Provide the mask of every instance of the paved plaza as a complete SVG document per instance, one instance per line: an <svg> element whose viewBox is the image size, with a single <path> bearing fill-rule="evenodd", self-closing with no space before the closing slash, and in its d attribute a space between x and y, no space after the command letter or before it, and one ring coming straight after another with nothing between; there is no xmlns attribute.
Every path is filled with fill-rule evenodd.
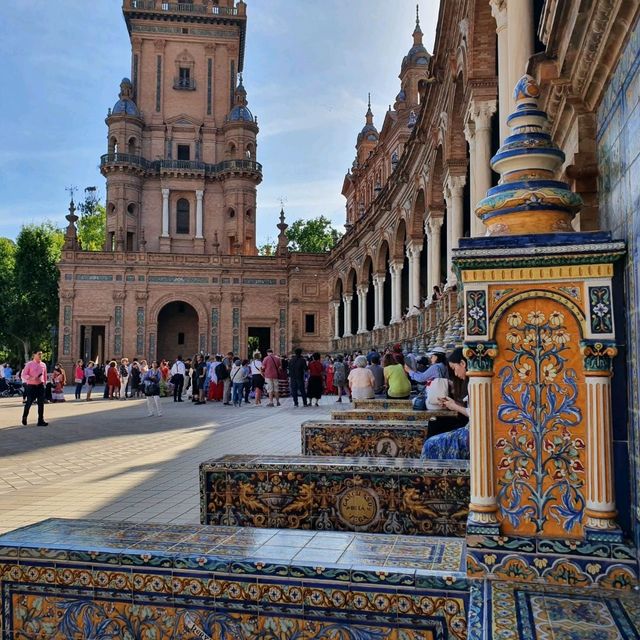
<svg viewBox="0 0 640 640"><path fill-rule="evenodd" d="M0 399L0 533L51 517L146 521L164 523L199 523L198 464L204 460L226 454L300 454L300 423L313 417L327 419L329 410L336 406L333 397L323 398L320 408L294 408L291 399L283 399L281 408L249 405L238 408L214 403L198 407L190 402L174 403L171 398L161 398L163 417L148 418L144 400L75 402L68 393L66 403L47 405L45 414L49 427L36 428L36 407L32 408L29 427L21 426L21 399Z"/></svg>

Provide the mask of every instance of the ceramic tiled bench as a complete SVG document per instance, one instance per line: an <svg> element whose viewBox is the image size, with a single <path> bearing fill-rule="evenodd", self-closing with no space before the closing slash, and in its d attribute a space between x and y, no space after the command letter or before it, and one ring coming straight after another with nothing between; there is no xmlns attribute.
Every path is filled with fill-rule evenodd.
<svg viewBox="0 0 640 640"><path fill-rule="evenodd" d="M257 638L299 639L304 638L363 638L417 640L425 638L466 639L469 587L464 571L464 544L463 540L325 532L286 531L191 525L163 525L72 520L50 520L0 536L1 638L8 640L56 640L112 638L247 640Z"/></svg>
<svg viewBox="0 0 640 640"><path fill-rule="evenodd" d="M464 536L469 498L469 469L467 461L424 461L413 459L292 456L273 457L236 455L210 460L200 465L200 486L201 520L202 524L285 528L291 529L353 531L414 535Z"/></svg>
<svg viewBox="0 0 640 640"><path fill-rule="evenodd" d="M352 409L341 411L331 411L331 420L368 421L376 422L385 421L390 421L425 422L437 417L448 417L455 416L455 413L447 410L427 411L415 411L409 408L405 409Z"/></svg>
<svg viewBox="0 0 640 640"><path fill-rule="evenodd" d="M387 421L375 423L368 421L308 421L301 424L302 455L327 456L347 456L407 458L420 458L423 444L428 434L428 422L397 422Z"/></svg>
<svg viewBox="0 0 640 640"><path fill-rule="evenodd" d="M376 399L369 399L363 400L353 399L353 408L358 409L412 409L412 401L408 399L391 399L380 398Z"/></svg>

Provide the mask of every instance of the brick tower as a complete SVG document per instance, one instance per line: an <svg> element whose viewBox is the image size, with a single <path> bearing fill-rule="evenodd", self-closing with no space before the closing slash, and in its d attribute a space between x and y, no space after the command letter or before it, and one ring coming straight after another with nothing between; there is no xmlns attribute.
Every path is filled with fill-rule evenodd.
<svg viewBox="0 0 640 640"><path fill-rule="evenodd" d="M246 20L246 4L229 0L173 3L156 0L123 0L123 11L131 41L131 79L122 79L118 100L106 119L108 130L108 153L101 157L101 170L107 181L107 237L105 250L131 252L142 250L165 253L256 255L256 188L261 180L261 166L256 161L257 123L247 106L247 95L242 83Z"/></svg>

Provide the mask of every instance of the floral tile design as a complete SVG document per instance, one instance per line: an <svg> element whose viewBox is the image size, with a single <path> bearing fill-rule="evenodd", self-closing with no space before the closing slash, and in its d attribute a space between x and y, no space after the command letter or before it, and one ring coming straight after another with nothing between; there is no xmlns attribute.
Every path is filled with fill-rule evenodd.
<svg viewBox="0 0 640 640"><path fill-rule="evenodd" d="M640 595L608 591L588 591L577 589L527 584L492 582L488 590L489 601L484 603L491 627L485 630L485 638L495 640L633 640L640 638Z"/></svg>
<svg viewBox="0 0 640 640"><path fill-rule="evenodd" d="M407 423L403 422L391 422L377 423L350 421L346 422L328 421L307 421L301 425L302 449L303 455L318 456L346 456L408 458L420 458L423 444L428 435L428 422Z"/></svg>

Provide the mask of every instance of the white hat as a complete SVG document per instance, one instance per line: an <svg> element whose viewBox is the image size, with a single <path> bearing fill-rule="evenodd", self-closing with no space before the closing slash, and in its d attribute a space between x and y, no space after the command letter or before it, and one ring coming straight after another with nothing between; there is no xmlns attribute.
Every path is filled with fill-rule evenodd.
<svg viewBox="0 0 640 640"><path fill-rule="evenodd" d="M428 353L429 356L439 354L446 355L446 351L443 347L437 346L431 349Z"/></svg>

